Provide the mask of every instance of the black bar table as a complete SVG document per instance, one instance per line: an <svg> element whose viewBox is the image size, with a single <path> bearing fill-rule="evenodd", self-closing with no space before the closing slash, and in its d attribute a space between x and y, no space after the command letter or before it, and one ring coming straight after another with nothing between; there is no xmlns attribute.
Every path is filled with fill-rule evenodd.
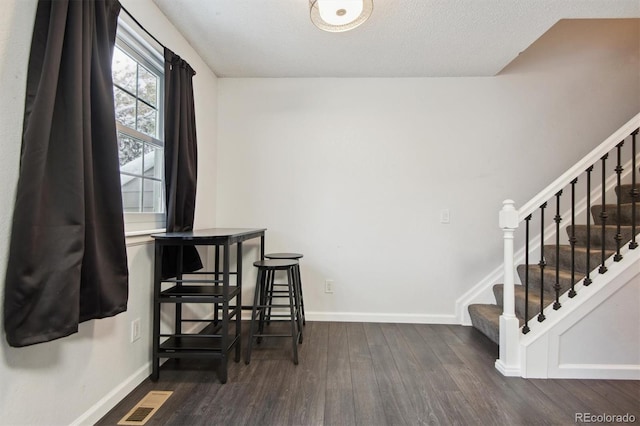
<svg viewBox="0 0 640 426"><path fill-rule="evenodd" d="M223 384L227 381L227 370L228 352L235 347L235 362L239 362L241 355L241 301L243 242L251 239L260 238L260 260L264 259L265 229L229 228L212 228L183 232L160 233L151 235L155 242L153 325L152 337L153 345L151 380L156 381L159 376L160 358L210 358L219 359L218 377ZM181 260L184 246L215 246L215 267L213 271L203 271L183 273ZM214 319L182 319L182 303L214 303ZM163 279L161 271L163 247L174 246L178 247L177 273L175 278ZM175 304L175 323L173 333L161 335L160 328L161 307L163 303ZM183 333L182 326L183 322L193 322L208 323L200 333ZM236 244L236 272L230 271L230 248ZM229 332L230 321L235 318L235 331L231 336ZM235 286L230 285L230 275L236 275ZM219 248L222 248L222 266L219 261ZM235 306L230 306L230 302L235 298Z"/></svg>

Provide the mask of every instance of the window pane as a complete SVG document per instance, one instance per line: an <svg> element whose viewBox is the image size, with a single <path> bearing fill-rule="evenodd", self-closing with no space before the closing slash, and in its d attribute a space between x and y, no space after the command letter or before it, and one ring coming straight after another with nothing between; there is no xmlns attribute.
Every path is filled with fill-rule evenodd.
<svg viewBox="0 0 640 426"><path fill-rule="evenodd" d="M162 182L148 179L144 179L144 183L143 206L143 212L164 212L164 203L162 186Z"/></svg>
<svg viewBox="0 0 640 426"><path fill-rule="evenodd" d="M136 99L132 96L120 89L114 86L115 110L116 120L127 127L135 128L135 107Z"/></svg>
<svg viewBox="0 0 640 426"><path fill-rule="evenodd" d="M163 149L148 144L145 148L145 165L144 176L159 179L163 179L163 166L164 164Z"/></svg>
<svg viewBox="0 0 640 426"><path fill-rule="evenodd" d="M148 103L152 105L157 107L157 77L152 73L145 68L140 65L138 72L138 97L144 100Z"/></svg>
<svg viewBox="0 0 640 426"><path fill-rule="evenodd" d="M122 133L118 133L118 143L119 151L120 171L141 176L143 171L143 151L144 145L142 141L129 136Z"/></svg>
<svg viewBox="0 0 640 426"><path fill-rule="evenodd" d="M141 211L141 205L142 197L141 190L142 178L121 174L121 184L123 204L123 210L128 213Z"/></svg>
<svg viewBox="0 0 640 426"><path fill-rule="evenodd" d="M157 117L156 110L153 108L138 100L137 119L137 130L148 135L153 137L157 137L156 132L156 123Z"/></svg>
<svg viewBox="0 0 640 426"><path fill-rule="evenodd" d="M114 84L116 84L132 93L136 93L136 84L137 74L136 76L137 64L135 60L134 60L120 49L115 47L112 63L112 72Z"/></svg>

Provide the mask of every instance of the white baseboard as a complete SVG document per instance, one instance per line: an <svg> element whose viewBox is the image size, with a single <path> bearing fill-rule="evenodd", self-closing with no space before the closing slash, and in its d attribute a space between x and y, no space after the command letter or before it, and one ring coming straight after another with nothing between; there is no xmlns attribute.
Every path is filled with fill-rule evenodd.
<svg viewBox="0 0 640 426"><path fill-rule="evenodd" d="M74 426L92 425L97 422L122 400L151 374L151 363L149 361L138 370L91 407L70 425Z"/></svg>
<svg viewBox="0 0 640 426"><path fill-rule="evenodd" d="M560 364L554 370L553 374L548 378L569 379L586 379L619 380L640 380L640 365L623 365L583 364Z"/></svg>
<svg viewBox="0 0 640 426"><path fill-rule="evenodd" d="M495 368L503 375L509 377L517 377L521 376L521 368L518 364L518 366L506 366L499 358L495 363Z"/></svg>
<svg viewBox="0 0 640 426"><path fill-rule="evenodd" d="M452 314L448 315L418 314L388 313L370 313L348 312L305 312L305 318L310 321L316 321L327 322L331 321L340 322L358 322L381 323L405 323L428 324L459 324L456 315Z"/></svg>

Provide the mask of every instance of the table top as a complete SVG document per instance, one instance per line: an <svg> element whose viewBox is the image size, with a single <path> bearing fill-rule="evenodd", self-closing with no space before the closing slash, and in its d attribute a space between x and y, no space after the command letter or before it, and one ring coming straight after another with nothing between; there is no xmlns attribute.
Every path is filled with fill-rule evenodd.
<svg viewBox="0 0 640 426"><path fill-rule="evenodd" d="M267 228L210 228L208 229L198 229L191 231L157 233L150 236L158 241L182 241L205 242L210 241L223 242L221 241L237 242L261 236L263 236Z"/></svg>

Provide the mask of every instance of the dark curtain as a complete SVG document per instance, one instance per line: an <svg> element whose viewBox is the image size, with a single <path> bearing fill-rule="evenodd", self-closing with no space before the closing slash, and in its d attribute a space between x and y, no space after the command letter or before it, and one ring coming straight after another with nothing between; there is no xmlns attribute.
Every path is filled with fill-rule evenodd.
<svg viewBox="0 0 640 426"><path fill-rule="evenodd" d="M179 232L193 230L196 195L197 173L197 143L192 79L195 73L191 66L170 50L164 48L165 66L165 171L166 207L167 217L166 232ZM168 247L163 250L162 274L165 279L176 275L179 252L177 247ZM183 272L191 272L202 268L202 262L195 248L191 246L185 246L182 260Z"/></svg>
<svg viewBox="0 0 640 426"><path fill-rule="evenodd" d="M127 309L128 277L120 185L111 67L119 6L118 0L39 0L28 67L20 167L5 284L4 323L7 341L12 346L24 346L56 339L77 332L78 322L115 315Z"/></svg>

